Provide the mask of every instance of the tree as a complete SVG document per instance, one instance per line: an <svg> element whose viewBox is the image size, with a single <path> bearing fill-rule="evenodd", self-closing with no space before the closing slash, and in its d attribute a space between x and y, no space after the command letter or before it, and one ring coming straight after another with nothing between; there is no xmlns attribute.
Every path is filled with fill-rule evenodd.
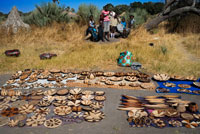
<svg viewBox="0 0 200 134"><path fill-rule="evenodd" d="M198 6L198 2L195 0L165 0L165 5L163 10L162 13L160 13L157 17L153 19L148 23L147 22L146 28L147 30L151 30L151 29L156 27L157 26L162 22L163 22L163 21L176 16L181 15L185 13L190 12L194 13L198 15L200 15L200 8Z"/></svg>
<svg viewBox="0 0 200 134"><path fill-rule="evenodd" d="M103 7L107 7L109 11L113 11L114 9L114 5L113 5L110 3L107 4Z"/></svg>
<svg viewBox="0 0 200 134"><path fill-rule="evenodd" d="M162 11L164 7L164 3L160 2L156 2L158 3L154 3L154 14L158 14L158 13L162 12Z"/></svg>
<svg viewBox="0 0 200 134"><path fill-rule="evenodd" d="M130 10L131 12L135 11L136 8L142 8L146 10L148 10L146 11L152 15L157 14L161 12L164 6L164 3L162 2L155 2L157 3L147 2L142 4L141 2L133 2L135 3L131 3L130 6Z"/></svg>
<svg viewBox="0 0 200 134"><path fill-rule="evenodd" d="M154 14L154 4L151 2L146 3L142 4L144 5L144 7L147 11L148 12L152 15Z"/></svg>
<svg viewBox="0 0 200 134"><path fill-rule="evenodd" d="M0 13L0 23L6 19L8 15L1 12Z"/></svg>
<svg viewBox="0 0 200 134"><path fill-rule="evenodd" d="M70 7L68 6L67 5L66 11L70 12L68 11L70 11Z"/></svg>
<svg viewBox="0 0 200 134"><path fill-rule="evenodd" d="M75 9L73 8L71 8L71 12L75 12Z"/></svg>
<svg viewBox="0 0 200 134"><path fill-rule="evenodd" d="M131 3L130 6L130 7L134 9L139 8L143 8L143 4L140 2L133 2L135 3Z"/></svg>
<svg viewBox="0 0 200 134"><path fill-rule="evenodd" d="M58 0L53 0L53 3L56 3L56 1L59 5L60 1Z"/></svg>
<svg viewBox="0 0 200 134"><path fill-rule="evenodd" d="M118 14L122 14L124 12L129 11L130 7L127 5L117 5L116 7L115 5L114 11Z"/></svg>
<svg viewBox="0 0 200 134"><path fill-rule="evenodd" d="M81 24L87 24L90 16L93 15L95 22L97 22L99 18L100 14L100 11L97 6L90 4L91 5L81 4L78 9L78 10L77 14L79 15L79 19Z"/></svg>
<svg viewBox="0 0 200 134"><path fill-rule="evenodd" d="M4 13L0 12L0 16L4 16Z"/></svg>

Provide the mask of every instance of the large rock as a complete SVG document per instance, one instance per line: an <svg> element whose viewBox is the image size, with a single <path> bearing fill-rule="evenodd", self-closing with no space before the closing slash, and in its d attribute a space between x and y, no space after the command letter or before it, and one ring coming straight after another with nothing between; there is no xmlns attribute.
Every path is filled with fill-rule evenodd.
<svg viewBox="0 0 200 134"><path fill-rule="evenodd" d="M5 28L6 28L7 32L10 32L17 33L19 29L24 29L29 30L30 28L30 26L29 25L24 23L21 18L16 7L17 6L14 6L11 11L10 14L9 14L7 19L5 23L1 25Z"/></svg>

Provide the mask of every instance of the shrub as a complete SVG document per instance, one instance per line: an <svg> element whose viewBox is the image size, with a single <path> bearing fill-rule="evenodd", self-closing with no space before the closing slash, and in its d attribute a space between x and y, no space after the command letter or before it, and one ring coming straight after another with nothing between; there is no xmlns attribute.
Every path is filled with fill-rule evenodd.
<svg viewBox="0 0 200 134"><path fill-rule="evenodd" d="M6 20L6 17L4 16L0 16L0 23Z"/></svg>
<svg viewBox="0 0 200 134"><path fill-rule="evenodd" d="M36 9L29 15L23 17L24 22L25 22L29 24L34 24L38 26L45 26L50 24L55 21L56 22L69 22L69 17L67 15L67 11L65 11L65 6L61 7L54 3L50 3L50 2L48 3L42 3L40 6L36 5Z"/></svg>
<svg viewBox="0 0 200 134"><path fill-rule="evenodd" d="M1 23L6 20L6 19L8 15L6 14L2 14L4 13L0 12L0 23Z"/></svg>
<svg viewBox="0 0 200 134"><path fill-rule="evenodd" d="M145 9L137 8L135 11L127 12L126 13L123 17L125 17L126 21L130 20L129 19L129 16L132 15L134 15L135 23L136 27L138 25L140 25L146 22L148 18L149 14L148 13Z"/></svg>
<svg viewBox="0 0 200 134"><path fill-rule="evenodd" d="M162 47L161 45L161 50L164 55L168 52L166 51L168 51L166 46L164 44Z"/></svg>
<svg viewBox="0 0 200 134"><path fill-rule="evenodd" d="M90 4L91 5L81 4L79 7L78 11L78 15L80 16L79 20L80 19L79 21L83 24L87 24L88 21L90 16L93 15L95 21L97 22L99 18L100 14L100 11L97 6Z"/></svg>

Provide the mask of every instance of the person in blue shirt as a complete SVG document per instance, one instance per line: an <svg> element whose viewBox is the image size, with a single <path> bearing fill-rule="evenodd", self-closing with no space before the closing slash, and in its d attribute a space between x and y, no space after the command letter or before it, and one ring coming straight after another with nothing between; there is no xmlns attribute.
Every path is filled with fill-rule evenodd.
<svg viewBox="0 0 200 134"><path fill-rule="evenodd" d="M122 38L126 38L127 36L126 32L126 28L127 24L126 23L125 18L122 18L121 24L123 25L123 29Z"/></svg>
<svg viewBox="0 0 200 134"><path fill-rule="evenodd" d="M126 18L122 18L121 24L123 25L123 29L126 29L126 24L127 26L125 19Z"/></svg>

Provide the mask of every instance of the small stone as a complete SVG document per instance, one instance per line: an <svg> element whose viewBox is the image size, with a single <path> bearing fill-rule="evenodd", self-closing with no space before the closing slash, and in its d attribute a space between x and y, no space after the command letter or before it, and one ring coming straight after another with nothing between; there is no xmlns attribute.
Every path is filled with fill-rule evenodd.
<svg viewBox="0 0 200 134"><path fill-rule="evenodd" d="M25 126L25 122L23 121L19 121L18 126L19 127L24 127Z"/></svg>

